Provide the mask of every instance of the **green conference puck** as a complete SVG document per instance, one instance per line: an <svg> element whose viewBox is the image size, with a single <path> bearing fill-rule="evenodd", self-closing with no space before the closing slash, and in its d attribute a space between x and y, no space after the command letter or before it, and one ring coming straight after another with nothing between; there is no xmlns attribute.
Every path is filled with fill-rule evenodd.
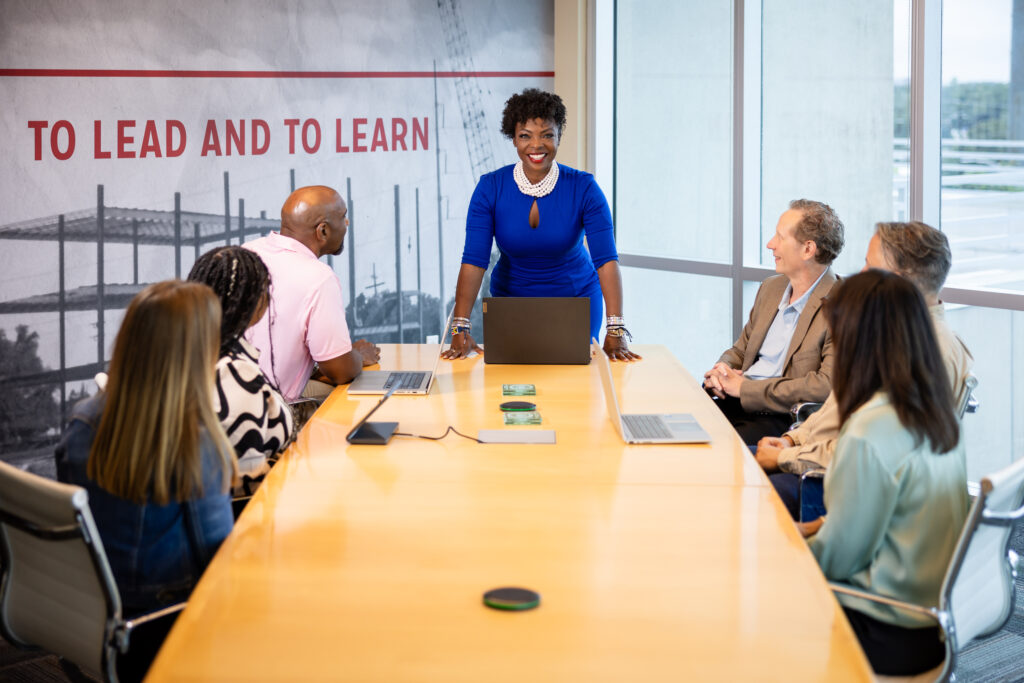
<svg viewBox="0 0 1024 683"><path fill-rule="evenodd" d="M485 605L494 609L513 611L521 611L536 608L540 603L540 594L534 591L522 588L512 587L505 587L490 590L484 594L483 601Z"/></svg>

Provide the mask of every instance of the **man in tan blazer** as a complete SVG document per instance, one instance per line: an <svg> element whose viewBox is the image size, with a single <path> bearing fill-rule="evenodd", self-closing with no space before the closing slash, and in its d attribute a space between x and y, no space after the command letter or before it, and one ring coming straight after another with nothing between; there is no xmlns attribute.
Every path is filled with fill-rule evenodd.
<svg viewBox="0 0 1024 683"><path fill-rule="evenodd" d="M762 282L743 332L735 343L704 376L704 384L746 444L756 444L763 436L778 436L788 429L790 405L803 401L823 401L831 391L831 376L834 354L825 316L820 313L821 303L837 280L830 267L844 245L843 225L831 207L821 202L801 199L792 201L780 218L774 236L766 245L773 253L777 274Z"/></svg>
<svg viewBox="0 0 1024 683"><path fill-rule="evenodd" d="M874 268L901 274L915 284L921 292L930 311L938 344L954 396L958 402L965 400L966 381L974 361L971 353L945 320L944 306L938 297L951 267L951 252L947 237L940 231L922 222L879 222L869 244L863 270ZM830 393L823 406L809 417L801 426L778 437L768 436L759 441L755 458L769 475L770 480L794 519L799 519L799 475L809 470L827 468L831 462L840 428L838 408L834 394ZM813 505L805 505L804 513L824 513L819 485Z"/></svg>

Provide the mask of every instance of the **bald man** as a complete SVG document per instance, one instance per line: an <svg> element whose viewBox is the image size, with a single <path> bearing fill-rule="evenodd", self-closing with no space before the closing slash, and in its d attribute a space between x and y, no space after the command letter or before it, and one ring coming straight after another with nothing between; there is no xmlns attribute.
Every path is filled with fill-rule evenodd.
<svg viewBox="0 0 1024 683"><path fill-rule="evenodd" d="M341 285L334 271L318 259L325 255L339 255L342 251L348 224L346 203L335 190L323 185L299 188L288 197L282 208L280 233L273 232L244 246L258 254L268 268L271 278L271 299L268 313L246 333L247 338L260 352L260 366L266 376L276 383L286 400L293 401L301 397L324 398L335 385L350 382L361 373L363 367L379 362L379 348L364 340L351 341L346 321Z"/></svg>

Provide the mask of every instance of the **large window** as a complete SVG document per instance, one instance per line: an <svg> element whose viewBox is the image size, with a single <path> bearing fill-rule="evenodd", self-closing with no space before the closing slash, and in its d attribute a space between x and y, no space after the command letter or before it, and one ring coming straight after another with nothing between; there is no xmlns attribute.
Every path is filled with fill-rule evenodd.
<svg viewBox="0 0 1024 683"><path fill-rule="evenodd" d="M974 479L1008 462L1024 450L1024 400L1021 381L1023 370L1013 360L1024 358L1024 314L985 306L992 298L986 291L1024 292L1024 36L1024 4L1007 0L991 0L981 3L964 0L945 0L942 7L941 133L941 226L951 242L954 269L946 285L974 293L964 301L983 305L951 306L946 317L973 351L981 409L965 422L969 452L969 473Z"/></svg>
<svg viewBox="0 0 1024 683"><path fill-rule="evenodd" d="M763 3L761 22L761 246L773 235L776 221L791 199L802 197L822 201L834 208L846 227L846 246L833 266L842 274L860 269L875 222L895 219L894 195L903 194L894 178L894 137L895 99L894 76L907 68L908 53L894 54L894 0L863 0L847 3L784 0ZM771 265L770 254L762 247L760 265ZM909 13L908 2L897 2L895 10ZM904 19L900 30L909 30Z"/></svg>
<svg viewBox="0 0 1024 683"><path fill-rule="evenodd" d="M665 345L695 377L699 377L733 341L729 314L731 283L727 278L661 271L647 268L623 267L624 307L629 314L631 328L644 331L636 338L638 343L660 343Z"/></svg>
<svg viewBox="0 0 1024 683"><path fill-rule="evenodd" d="M841 275L859 271L876 221L922 219L943 228L953 245L954 269L943 295L950 324L974 352L980 410L965 420L970 477L975 479L1024 451L1024 426L1023 365L1013 361L1024 356L1024 29L1024 4L1003 0L946 0L942 6L926 0L864 0L852 4L785 0L710 3L699 0L620 0L596 5L614 15L614 44L596 48L614 50L614 124L596 134L614 137L614 175L600 181L613 189L618 245L623 260L627 310L639 342L665 343L695 376L707 369L738 334L761 280L774 272L765 246L789 200L803 196L832 204L846 225L847 245L834 267Z"/></svg>
<svg viewBox="0 0 1024 683"><path fill-rule="evenodd" d="M959 287L1024 291L1024 129L1024 5L1006 0L990 0L980 3L969 0L946 0L943 5L941 119L941 219L954 251L954 270L949 285Z"/></svg>
<svg viewBox="0 0 1024 683"><path fill-rule="evenodd" d="M967 448L969 480L975 481L1021 457L1024 419L1024 401L1019 387L1024 386L1024 366L1013 359L1024 359L1024 312L981 307L947 304L946 319L971 351L974 358L973 373L980 379L976 392L979 402L978 412L966 416L963 425Z"/></svg>
<svg viewBox="0 0 1024 683"><path fill-rule="evenodd" d="M732 205L732 10L729 3L681 2L674 0L621 0L617 3L616 92L616 205L619 249L628 253L719 262L730 261Z"/></svg>
<svg viewBox="0 0 1024 683"><path fill-rule="evenodd" d="M714 266L731 262L733 110L733 78L732 9L729 3L623 0L616 3L616 100L614 205L616 214L618 250L622 253L626 311L645 330L641 340L666 344L694 374L731 343L732 297L728 266ZM686 274L652 270L652 261L668 261L709 263L709 268Z"/></svg>

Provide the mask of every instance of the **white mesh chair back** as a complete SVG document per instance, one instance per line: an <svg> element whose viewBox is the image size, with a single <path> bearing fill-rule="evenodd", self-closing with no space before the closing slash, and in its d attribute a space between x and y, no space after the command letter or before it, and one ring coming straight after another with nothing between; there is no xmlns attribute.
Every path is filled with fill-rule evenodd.
<svg viewBox="0 0 1024 683"><path fill-rule="evenodd" d="M1015 512L1020 517L1020 507L1024 498L1024 459L981 480L981 490L972 507L944 582L940 599L940 609L949 611L957 650L974 639L998 631L1011 616L1014 602L1014 571L1008 548Z"/></svg>
<svg viewBox="0 0 1024 683"><path fill-rule="evenodd" d="M83 488L51 481L0 462L0 549L2 553L2 583L0 587L0 625L5 636L17 644L37 646L59 655L97 676L113 679L113 651L109 650L113 625L120 619L121 606L116 586L88 505L88 494Z"/></svg>

